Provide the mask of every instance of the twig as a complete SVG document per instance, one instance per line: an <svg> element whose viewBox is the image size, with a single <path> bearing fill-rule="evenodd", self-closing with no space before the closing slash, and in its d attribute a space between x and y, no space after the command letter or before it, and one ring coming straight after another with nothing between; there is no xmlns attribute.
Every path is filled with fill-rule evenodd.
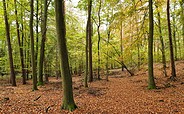
<svg viewBox="0 0 184 114"><path fill-rule="evenodd" d="M48 113L48 111L52 106L53 108L54 104L50 106L48 106L45 110L45 112Z"/></svg>
<svg viewBox="0 0 184 114"><path fill-rule="evenodd" d="M37 101L41 96L41 95L37 97L34 101Z"/></svg>

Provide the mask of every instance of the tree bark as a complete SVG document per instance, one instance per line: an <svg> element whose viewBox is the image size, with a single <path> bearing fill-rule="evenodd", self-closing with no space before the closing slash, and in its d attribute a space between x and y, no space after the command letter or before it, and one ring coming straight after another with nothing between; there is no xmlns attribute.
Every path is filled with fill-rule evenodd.
<svg viewBox="0 0 184 114"><path fill-rule="evenodd" d="M100 57L100 43L101 37L100 33L101 19L100 13L101 11L101 4L102 2L103 1L99 0L99 4L98 15L98 23L97 27L98 39L98 72L97 77L99 81L100 79L100 71L101 67L100 69L100 62L101 64L100 60L101 62Z"/></svg>
<svg viewBox="0 0 184 114"><path fill-rule="evenodd" d="M89 46L89 82L92 82L93 81L93 77L92 64L92 25L91 18L92 4L92 0L88 0L88 8L89 6L88 13L88 38L89 42L88 40Z"/></svg>
<svg viewBox="0 0 184 114"><path fill-rule="evenodd" d="M175 57L174 55L174 60L176 60L177 62L178 58L177 54L178 52L177 47L176 34L176 16L175 12L173 12L173 17L172 15L173 19L173 34L174 48L174 53ZM176 1L174 4L174 11L176 10Z"/></svg>
<svg viewBox="0 0 184 114"><path fill-rule="evenodd" d="M60 63L62 72L62 76L63 96L63 103L61 108L64 109L72 111L76 109L78 107L75 104L73 96L72 79L69 67L68 57L68 53L66 43L66 30L65 23L64 0L55 0L55 4L56 20L56 24L57 36L59 52L60 59Z"/></svg>
<svg viewBox="0 0 184 114"><path fill-rule="evenodd" d="M121 21L120 35L120 49L122 56L122 60L123 58L123 43L122 45L123 41L123 26ZM122 71L124 71L124 66L122 64L121 69L122 67Z"/></svg>
<svg viewBox="0 0 184 114"><path fill-rule="evenodd" d="M17 36L19 48L20 53L19 51L20 56L22 71L22 83L25 84L26 84L26 72L24 66L25 66L24 61L23 48L23 44L21 43L20 36L20 30L18 29L20 29L18 20L17 7L17 3L16 5L17 1L15 0L14 1L15 10L16 22L17 32Z"/></svg>
<svg viewBox="0 0 184 114"><path fill-rule="evenodd" d="M171 68L171 80L175 80L176 75L175 66L174 55L173 50L172 35L171 30L170 15L170 0L167 0L167 15L168 29L169 37L169 41L170 47L169 45L170 50L170 54Z"/></svg>
<svg viewBox="0 0 184 114"><path fill-rule="evenodd" d="M149 31L148 46L148 89L155 89L156 87L154 79L153 64L153 39L154 31L153 16L153 11L152 4L153 4L152 0L149 0Z"/></svg>
<svg viewBox="0 0 184 114"><path fill-rule="evenodd" d="M86 58L86 67L85 72L84 83L84 87L88 87L88 82L87 84L88 76L89 71L88 73L89 70L88 69L89 67L88 68L89 63L88 65L89 61L89 52L88 54L89 50L88 52L89 47L88 49L89 45L89 41L88 38L89 40L88 33L89 35L88 31L89 27L88 28L89 24L89 20L87 21L86 30L86 44L85 48ZM88 9L89 11L89 6ZM90 0L88 0L88 1L89 1ZM88 11L88 13L89 13L89 12ZM89 17L89 14L88 15Z"/></svg>
<svg viewBox="0 0 184 114"><path fill-rule="evenodd" d="M109 48L108 44L109 46L109 41L111 33L110 28L108 28L107 33L107 45L106 43L107 47L107 51L106 54L107 52L106 63L106 81L109 81L108 77L109 73L109 67L108 69L109 63L109 55L108 57L109 53L108 46ZM124 68L123 66L122 68Z"/></svg>
<svg viewBox="0 0 184 114"><path fill-rule="evenodd" d="M36 65L36 70L38 70L37 65L38 65L38 43L39 43L39 0L36 0L36 50L35 50L35 65ZM37 76L37 72L36 72L36 76ZM41 3L42 3L42 0L41 0ZM42 10L42 7L40 8ZM41 14L43 13L41 12ZM42 6L42 5L41 5Z"/></svg>
<svg viewBox="0 0 184 114"><path fill-rule="evenodd" d="M6 2L7 1L3 0L3 4L4 14L5 27L6 33L6 38L8 46L8 52L9 58L10 72L10 81L12 85L12 86L16 86L16 79L14 70L13 57L12 52L12 48L10 38L10 29L8 19L6 7Z"/></svg>
<svg viewBox="0 0 184 114"><path fill-rule="evenodd" d="M47 25L47 8L48 10L47 1L49 0L44 0L44 12L42 18L43 16L42 29L42 38L40 52L39 67L39 83L38 81L39 85L43 85L43 64L45 57L44 59L45 53L44 54L45 50L45 43L46 39Z"/></svg>
<svg viewBox="0 0 184 114"><path fill-rule="evenodd" d="M167 77L166 64L166 59L165 52L165 48L164 41L162 35L161 21L160 13L158 9L158 7L156 4L157 14L158 22L159 36L161 44L161 49L162 57L163 71L164 76Z"/></svg>
<svg viewBox="0 0 184 114"><path fill-rule="evenodd" d="M34 0L31 0L30 5L31 12L30 17L30 23L29 28L30 26L30 32L31 46L31 57L32 71L33 86L33 91L36 90L38 90L37 86L37 82L36 69L35 58L34 53L35 55L34 46L34 39L33 24L33 19L34 5Z"/></svg>

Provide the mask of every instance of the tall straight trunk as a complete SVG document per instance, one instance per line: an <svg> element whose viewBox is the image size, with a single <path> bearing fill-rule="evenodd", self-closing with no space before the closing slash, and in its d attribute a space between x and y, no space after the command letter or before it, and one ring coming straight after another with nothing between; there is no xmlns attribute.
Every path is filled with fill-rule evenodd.
<svg viewBox="0 0 184 114"><path fill-rule="evenodd" d="M30 26L30 32L31 46L31 57L32 71L33 86L33 91L36 90L38 90L37 86L37 82L36 69L35 58L34 53L35 55L34 48L34 39L33 24L33 19L34 5L34 0L31 0L30 5L30 10L31 8L30 15L30 23L29 28Z"/></svg>
<svg viewBox="0 0 184 114"><path fill-rule="evenodd" d="M89 39L88 35L89 33L88 32L89 26L88 28L89 24L89 20L87 21L86 30L86 44L85 48L86 58L86 67L85 72L84 83L84 87L88 87L88 82L87 84L88 77L88 73L89 69L88 71L89 66L88 68L89 63L88 65L89 61L89 56L88 52L89 42L88 37ZM90 0L88 0L88 1L89 1ZM89 7L88 6L88 8L89 8ZM89 15L89 14L88 13L88 15Z"/></svg>
<svg viewBox="0 0 184 114"><path fill-rule="evenodd" d="M20 32L19 28L20 30L18 19L17 10L17 6L16 2L18 1L14 0L15 12L16 20L17 34L19 49L20 53L19 51L20 56L22 71L22 83L25 84L26 84L26 72L24 66L25 66L24 63L23 49L23 43L22 45L20 36Z"/></svg>
<svg viewBox="0 0 184 114"><path fill-rule="evenodd" d="M30 55L30 49L29 51L30 47L30 38L27 37L26 39L26 34L25 37L25 41L27 39L28 44L27 42L27 47L26 58L25 56L26 60L27 66L26 64L27 72L26 70L27 74L27 80L29 80L29 69L31 65L30 66L31 61L30 63L31 60ZM25 27L25 34L27 32ZM31 76L31 78L32 78L32 77Z"/></svg>
<svg viewBox="0 0 184 114"><path fill-rule="evenodd" d="M123 58L123 43L122 45L123 41L122 43L123 37L123 26L121 21L120 35L120 52L121 50L122 60ZM121 69L122 67L122 71L124 71L124 66L122 64Z"/></svg>
<svg viewBox="0 0 184 114"><path fill-rule="evenodd" d="M93 77L92 64L92 25L91 18L92 4L92 0L88 0L88 8L89 6L88 13L88 38L89 42L88 40L89 46L89 82L92 82L93 81Z"/></svg>
<svg viewBox="0 0 184 114"><path fill-rule="evenodd" d="M156 87L156 85L154 79L153 64L153 39L154 31L153 16L153 11L152 4L153 4L152 0L149 0L149 31L148 46L148 89L155 89Z"/></svg>
<svg viewBox="0 0 184 114"><path fill-rule="evenodd" d="M56 22L57 38L59 51L60 61L62 77L63 95L63 103L61 108L64 109L72 111L76 109L77 107L74 101L73 95L72 80L68 59L68 53L66 43L66 34L65 19L64 0L55 0L55 6L56 18Z"/></svg>
<svg viewBox="0 0 184 114"><path fill-rule="evenodd" d="M170 47L169 45L170 49L170 54L171 68L171 80L175 80L176 75L175 66L174 55L173 50L172 35L171 30L170 15L170 0L167 0L167 15L168 29L169 37L169 41Z"/></svg>
<svg viewBox="0 0 184 114"><path fill-rule="evenodd" d="M111 35L110 28L107 33L107 50L106 54L107 52L106 63L106 81L109 81L108 77L109 73L109 68L108 70L109 62L109 53L108 49L109 45L108 47L109 43L110 35Z"/></svg>
<svg viewBox="0 0 184 114"><path fill-rule="evenodd" d="M47 5L47 1L49 0L44 0L44 12L42 18L43 16L42 30L42 38L40 52L39 67L39 85L43 85L43 66L44 58L45 52L44 54L45 50L45 45L46 37L47 27L46 29L47 25L47 7L48 9Z"/></svg>
<svg viewBox="0 0 184 114"><path fill-rule="evenodd" d="M139 30L138 26L137 21L138 23L138 15L134 15L133 17L134 21L134 25L136 30L137 37L138 36L137 41L138 39L137 46L137 66L139 71L140 69L140 62L141 64L140 59L140 49L139 36L138 32L139 34L139 32L138 28ZM136 10L137 12L136 7L136 2L137 1L133 0L133 7L134 5L133 9L135 14L137 13Z"/></svg>
<svg viewBox="0 0 184 114"><path fill-rule="evenodd" d="M98 39L98 72L97 77L99 81L100 79L100 70L101 68L100 67L100 62L101 64L100 60L101 62L100 57L100 42L101 38L100 33L101 19L100 13L101 11L101 2L103 1L100 0L99 3L100 1L99 5L98 14L98 23L97 27Z"/></svg>
<svg viewBox="0 0 184 114"><path fill-rule="evenodd" d="M23 13L23 9L21 6L21 38L22 42L21 43L23 54L24 70L25 70L25 81L27 78L26 79L27 75L27 70L26 66L27 68L26 63L26 50L27 50L26 46L26 42L25 37L26 39L26 32L25 34L26 31L24 27L24 22L23 15L24 11ZM23 84L24 82L24 76L23 78ZM22 5L22 0L21 3Z"/></svg>
<svg viewBox="0 0 184 114"><path fill-rule="evenodd" d="M13 57L12 52L12 48L10 38L10 29L8 19L6 7L6 2L7 1L3 0L3 4L4 14L5 27L6 33L6 38L8 46L8 52L9 58L10 72L10 81L12 85L12 86L16 86L16 79L14 70Z"/></svg>
<svg viewBox="0 0 184 114"><path fill-rule="evenodd" d="M158 9L158 6L156 6L158 13L157 14L158 22L159 36L161 44L161 49L162 57L163 71L164 76L167 77L166 64L166 59L165 52L165 48L164 41L162 35L161 21L160 13Z"/></svg>
<svg viewBox="0 0 184 114"><path fill-rule="evenodd" d="M38 58L38 50L39 36L39 0L36 0L36 45L35 54L35 58L36 70L39 68L37 68ZM36 71L36 76L37 76L37 72ZM42 0L41 1L42 3ZM41 9L42 11L42 8Z"/></svg>
<svg viewBox="0 0 184 114"><path fill-rule="evenodd" d="M177 51L177 47L176 34L176 15L173 11L173 17L172 15L173 19L173 34L174 48L174 54L175 52L174 56L175 55L174 57L176 61L178 60ZM174 3L174 12L176 8L176 3Z"/></svg>

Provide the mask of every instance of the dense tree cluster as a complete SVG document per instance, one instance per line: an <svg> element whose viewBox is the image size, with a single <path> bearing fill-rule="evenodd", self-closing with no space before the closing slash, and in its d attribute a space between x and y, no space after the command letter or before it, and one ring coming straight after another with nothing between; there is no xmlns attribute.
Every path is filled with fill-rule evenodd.
<svg viewBox="0 0 184 114"><path fill-rule="evenodd" d="M4 0L0 4L0 32L0 73L2 76L9 75L12 86L16 86L16 78L22 78L22 83L26 85L26 80L33 78L33 90L38 90L37 86L49 82L49 76L63 77L64 98L62 108L72 110L76 108L73 98L71 75L83 75L86 88L88 81L91 82L95 79L100 80L106 75L106 80L108 80L109 69L118 68L126 69L132 76L135 70L139 69L146 64L148 64L148 88L153 89L157 87L154 81L154 73L153 62L161 62L163 65L163 76L169 76L171 80L176 80L175 61L178 60L184 59L184 0L167 0L167 3L163 0L148 1L144 0L79 0L77 5L75 7L72 2L63 0L54 0L56 1L46 0L42 1L38 0L16 0L12 1ZM170 61L172 70L171 74L166 72L166 63Z"/></svg>

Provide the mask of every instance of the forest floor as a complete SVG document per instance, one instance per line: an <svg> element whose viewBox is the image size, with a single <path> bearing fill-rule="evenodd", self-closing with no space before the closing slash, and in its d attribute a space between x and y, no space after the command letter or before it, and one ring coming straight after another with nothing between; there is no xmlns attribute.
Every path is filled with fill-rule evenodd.
<svg viewBox="0 0 184 114"><path fill-rule="evenodd" d="M157 85L157 89L153 90L147 90L147 69L143 68L139 71L135 72L135 76L131 76L125 71L122 72L120 69L111 70L108 83L106 80L95 81L89 84L89 88L84 88L82 85L82 77L77 76L73 77L74 96L76 104L79 107L74 112L70 112L60 109L62 101L62 97L61 80L56 80L54 77L49 79L51 81L43 86L39 86L39 91L32 91L31 79L27 85L23 85L19 82L17 87L12 87L6 83L8 81L0 77L0 114L47 114L65 114L69 113L78 114L138 114L136 113L145 114L152 114L156 113L161 114L184 114L184 61L177 61L176 64L177 77L177 81L173 82L169 81L167 77L162 76L162 64L154 64L155 72L155 80ZM170 74L170 71L168 67L168 74Z"/></svg>

